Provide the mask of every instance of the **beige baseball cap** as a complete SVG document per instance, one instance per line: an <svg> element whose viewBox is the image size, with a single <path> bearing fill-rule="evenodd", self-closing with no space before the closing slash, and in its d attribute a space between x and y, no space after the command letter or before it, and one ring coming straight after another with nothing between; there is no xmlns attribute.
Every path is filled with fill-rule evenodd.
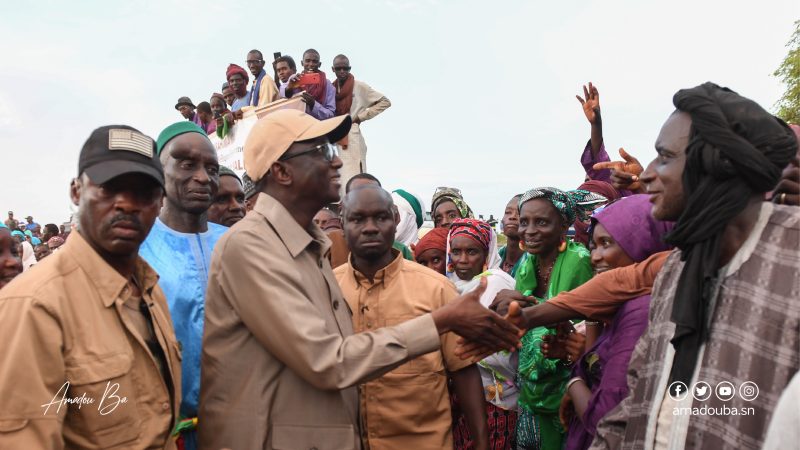
<svg viewBox="0 0 800 450"><path fill-rule="evenodd" d="M294 142L310 140L323 136L327 136L330 142L336 143L347 135L351 127L352 122L349 115L344 115L321 121L301 111L287 109L274 112L258 120L252 129L245 143L243 151L243 161L246 172L254 182L260 180L266 173L274 162L284 154Z"/></svg>

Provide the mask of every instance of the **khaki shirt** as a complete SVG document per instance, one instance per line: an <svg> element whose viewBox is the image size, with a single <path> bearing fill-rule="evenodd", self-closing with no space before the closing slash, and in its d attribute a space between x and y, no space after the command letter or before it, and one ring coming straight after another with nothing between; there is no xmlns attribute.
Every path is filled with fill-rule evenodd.
<svg viewBox="0 0 800 450"><path fill-rule="evenodd" d="M4 449L136 449L175 448L174 440L168 436L178 414L180 386L180 355L164 295L157 285L158 276L140 257L137 262L136 276L152 318L152 326L167 365L168 383L162 375L157 361L137 331L123 303L132 295L128 281L102 259L78 232L73 232L67 242L60 250L18 277L0 291L0 445Z"/></svg>
<svg viewBox="0 0 800 450"><path fill-rule="evenodd" d="M360 439L357 384L380 376L412 358L439 349L439 338L433 319L427 314L394 327L354 335L350 311L334 278L327 256L331 243L316 224L306 230L297 223L282 204L269 195L261 193L252 211L218 241L213 253L206 302L199 418L200 449L298 449L339 450L361 448Z"/></svg>
<svg viewBox="0 0 800 450"><path fill-rule="evenodd" d="M454 372L470 365L469 360L462 360L454 354L457 336L451 332L441 336L441 351L429 353L399 367L380 378L364 384L361 389L361 400L364 438L371 450L398 449L432 449L453 448L451 425L452 421L446 371ZM354 315L353 321L356 333L398 324L440 308L458 296L456 289L445 277L414 262L407 261L398 252L393 262L376 274L372 283L349 263L337 268L334 273Z"/></svg>

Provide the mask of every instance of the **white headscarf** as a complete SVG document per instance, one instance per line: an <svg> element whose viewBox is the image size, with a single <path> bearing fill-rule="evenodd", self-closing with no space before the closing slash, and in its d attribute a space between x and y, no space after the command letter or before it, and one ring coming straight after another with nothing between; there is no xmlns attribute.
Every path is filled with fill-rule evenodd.
<svg viewBox="0 0 800 450"><path fill-rule="evenodd" d="M395 241L400 242L409 247L413 244L417 243L419 239L418 235L417 216L411 204L401 195L397 191L391 192L391 196L400 216L400 221L396 229ZM418 196L408 193L416 199L419 204L420 211L425 211L425 207L421 200Z"/></svg>
<svg viewBox="0 0 800 450"><path fill-rule="evenodd" d="M23 271L26 271L33 265L37 262L32 245L26 240L22 242L22 250L23 248L22 257Z"/></svg>

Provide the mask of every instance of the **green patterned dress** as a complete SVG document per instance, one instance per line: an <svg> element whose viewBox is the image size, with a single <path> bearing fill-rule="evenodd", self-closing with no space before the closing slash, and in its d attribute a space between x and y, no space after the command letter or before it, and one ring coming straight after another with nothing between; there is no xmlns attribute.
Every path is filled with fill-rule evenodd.
<svg viewBox="0 0 800 450"><path fill-rule="evenodd" d="M523 345L519 355L518 381L520 386L519 409L519 416L517 424L517 444L519 449L561 450L565 432L559 421L558 410L570 372L570 367L560 360L544 358L541 351L542 335L555 334L555 330L539 327L528 331L521 340ZM582 284L591 278L593 273L590 261L590 253L583 245L569 241L566 250L559 254L554 265L545 298L538 301L545 301L561 292L570 290ZM522 292L535 291L537 287L536 271L538 255L529 255L516 272L516 290Z"/></svg>

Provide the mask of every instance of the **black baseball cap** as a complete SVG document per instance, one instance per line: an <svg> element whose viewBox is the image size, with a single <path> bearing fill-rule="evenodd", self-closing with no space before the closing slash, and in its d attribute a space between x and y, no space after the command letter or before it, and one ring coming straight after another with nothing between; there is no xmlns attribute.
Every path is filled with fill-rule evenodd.
<svg viewBox="0 0 800 450"><path fill-rule="evenodd" d="M102 184L118 176L129 173L139 173L153 177L163 189L164 181L163 167L157 154L154 139L127 125L109 125L94 130L83 146L79 159L78 174L86 173L93 183Z"/></svg>

